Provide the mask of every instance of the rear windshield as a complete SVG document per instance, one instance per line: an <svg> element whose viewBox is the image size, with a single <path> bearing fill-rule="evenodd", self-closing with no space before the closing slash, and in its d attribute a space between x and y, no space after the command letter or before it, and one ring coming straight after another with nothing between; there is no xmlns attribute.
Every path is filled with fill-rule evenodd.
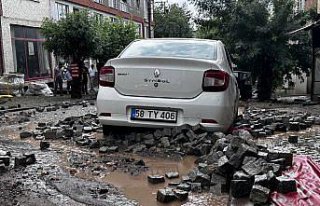
<svg viewBox="0 0 320 206"><path fill-rule="evenodd" d="M170 57L187 58L209 60L217 60L217 43L214 42L196 41L172 40L143 40L132 43L122 54L121 57Z"/></svg>

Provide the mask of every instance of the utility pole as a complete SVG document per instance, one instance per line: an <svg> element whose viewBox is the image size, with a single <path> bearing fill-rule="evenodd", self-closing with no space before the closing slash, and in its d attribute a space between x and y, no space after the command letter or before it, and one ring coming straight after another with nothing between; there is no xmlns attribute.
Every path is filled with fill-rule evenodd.
<svg viewBox="0 0 320 206"><path fill-rule="evenodd" d="M148 7L148 35L150 39L152 36L152 18L154 6L154 0L149 0L147 1Z"/></svg>

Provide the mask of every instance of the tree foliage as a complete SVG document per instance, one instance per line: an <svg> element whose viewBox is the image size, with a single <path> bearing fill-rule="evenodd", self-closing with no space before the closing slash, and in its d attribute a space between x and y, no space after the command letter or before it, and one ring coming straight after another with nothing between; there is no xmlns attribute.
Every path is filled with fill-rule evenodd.
<svg viewBox="0 0 320 206"><path fill-rule="evenodd" d="M78 63L82 63L85 59L90 57L99 60L100 66L104 64L108 60L115 57L132 41L137 37L136 26L130 21L125 22L124 20L120 19L115 22L110 22L109 19L101 19L99 20L85 11L72 13L63 18L58 21L55 21L51 19L45 19L40 30L46 39L45 45L48 50L57 56L61 56L67 59L72 58L72 60Z"/></svg>
<svg viewBox="0 0 320 206"><path fill-rule="evenodd" d="M103 64L109 59L117 57L124 48L131 42L135 39L139 37L136 32L137 28L132 22L125 22L120 18L116 23L112 22L107 19L96 22L95 26L97 46L94 53L92 57L100 61L99 63Z"/></svg>
<svg viewBox="0 0 320 206"><path fill-rule="evenodd" d="M192 37L193 33L190 23L191 15L189 11L187 10L186 5L182 6L182 7L177 4L173 4L168 6L168 8L158 7L155 8L154 15L155 27L154 34L156 38L171 37L181 37L183 38Z"/></svg>
<svg viewBox="0 0 320 206"><path fill-rule="evenodd" d="M88 58L95 51L96 47L96 39L94 27L94 18L89 16L86 11L67 14L66 18L63 18L58 21L55 21L51 19L45 19L43 23L41 28L41 32L46 39L45 45L48 50L53 53L57 56L61 56L68 59L70 56L74 62L83 62L85 58Z"/></svg>
<svg viewBox="0 0 320 206"><path fill-rule="evenodd" d="M232 55L235 62L240 70L251 71L255 79L258 79L258 93L260 101L270 98L272 90L283 83L283 77L290 79L291 74L301 74L301 72L308 72L311 64L311 48L309 35L306 33L300 33L292 36L288 33L303 26L309 18L308 14L302 12L298 13L294 12L294 2L291 0L232 0L191 0L204 15L196 21L199 28L197 33L198 37L223 40Z"/></svg>

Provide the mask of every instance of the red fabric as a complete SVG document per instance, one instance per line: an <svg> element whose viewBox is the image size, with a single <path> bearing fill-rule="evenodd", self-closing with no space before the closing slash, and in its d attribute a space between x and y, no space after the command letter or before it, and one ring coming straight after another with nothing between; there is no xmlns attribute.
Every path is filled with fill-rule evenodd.
<svg viewBox="0 0 320 206"><path fill-rule="evenodd" d="M293 160L294 163L292 168L282 173L284 174L282 175L292 178L296 180L297 184L297 192L285 194L281 194L276 192L272 193L271 198L272 202L276 205L281 206L320 206L320 167L310 157L304 156L295 156Z"/></svg>

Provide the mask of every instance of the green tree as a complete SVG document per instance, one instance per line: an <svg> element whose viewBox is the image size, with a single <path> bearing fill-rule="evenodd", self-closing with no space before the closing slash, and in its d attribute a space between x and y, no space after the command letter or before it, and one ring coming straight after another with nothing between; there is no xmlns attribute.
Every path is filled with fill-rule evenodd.
<svg viewBox="0 0 320 206"><path fill-rule="evenodd" d="M192 37L193 33L190 23L191 16L190 12L186 9L186 5L185 5L181 7L177 4L173 4L168 6L168 8L158 7L156 7L154 13L154 17L155 27L154 34L156 38L173 37L181 37L183 38Z"/></svg>
<svg viewBox="0 0 320 206"><path fill-rule="evenodd" d="M79 64L83 63L84 60L92 55L95 50L97 46L96 41L94 22L95 22L95 18L89 16L87 11L83 11L79 12L73 13L67 15L66 18L63 18L58 21L55 21L51 19L46 19L44 20L41 28L41 32L46 39L45 46L49 51L54 53L54 55L63 57L67 59L72 58L72 62L73 61Z"/></svg>
<svg viewBox="0 0 320 206"><path fill-rule="evenodd" d="M92 56L99 61L98 69L105 64L107 60L117 57L121 52L128 44L134 40L139 37L137 33L137 26L133 22L127 21L129 22L124 22L124 20L120 19L116 22L111 22L107 19L95 22L96 40L97 46Z"/></svg>
<svg viewBox="0 0 320 206"><path fill-rule="evenodd" d="M197 20L199 27L197 34L203 38L221 39L226 45L233 57L235 62L240 70L251 71L255 79L258 79L258 95L260 100L265 100L270 98L273 89L282 84L284 76L290 79L290 74L301 74L301 72L307 72L310 67L311 48L309 36L305 34L292 36L287 33L304 25L309 18L306 13L297 13L293 12L294 4L292 0L249 0L227 0L223 1L217 0L189 0L196 5L203 14L202 18Z"/></svg>

